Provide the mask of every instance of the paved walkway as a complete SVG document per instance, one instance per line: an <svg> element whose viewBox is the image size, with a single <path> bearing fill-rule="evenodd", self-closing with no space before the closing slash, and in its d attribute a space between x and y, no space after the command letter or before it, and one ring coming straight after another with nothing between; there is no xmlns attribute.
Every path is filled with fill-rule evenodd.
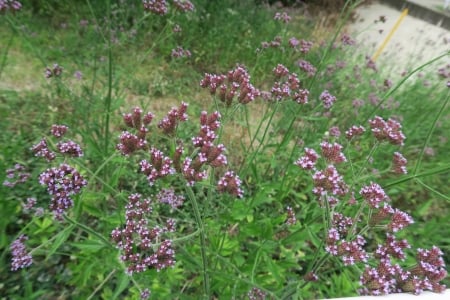
<svg viewBox="0 0 450 300"><path fill-rule="evenodd" d="M400 10L402 10L407 7L409 11L409 15L419 18L427 22L432 24L446 29L450 31L450 6L444 11L444 0L381 0L381 2L387 4Z"/></svg>
<svg viewBox="0 0 450 300"><path fill-rule="evenodd" d="M377 64L385 65L384 71L388 72L390 77L398 77L404 71L413 69L442 54L450 51L450 31L440 26L434 25L437 21L431 22L425 21L421 18L408 14L402 21L377 59ZM356 10L357 18L356 23L350 24L349 28L352 34L358 42L362 51L370 57L372 57L383 43L399 18L401 11L401 7L397 8L385 2L374 2L368 5L362 5ZM436 68L444 66L450 62L450 55L448 55L436 63ZM444 0L440 1L436 0L410 0L408 1L433 2L443 6ZM383 22L379 20L382 15L386 21ZM406 1L401 1L403 6Z"/></svg>

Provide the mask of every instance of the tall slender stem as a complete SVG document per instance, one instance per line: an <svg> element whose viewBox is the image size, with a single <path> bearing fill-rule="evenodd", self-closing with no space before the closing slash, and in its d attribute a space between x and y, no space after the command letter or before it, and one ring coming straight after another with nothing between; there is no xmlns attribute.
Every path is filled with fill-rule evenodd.
<svg viewBox="0 0 450 300"><path fill-rule="evenodd" d="M203 223L196 198L191 187L188 186L186 189L190 201L193 208L194 214L198 228L200 231L200 243L201 243L200 247L202 260L203 272L204 299L209 299L210 291L209 282L208 267L208 263L206 255L206 236Z"/></svg>

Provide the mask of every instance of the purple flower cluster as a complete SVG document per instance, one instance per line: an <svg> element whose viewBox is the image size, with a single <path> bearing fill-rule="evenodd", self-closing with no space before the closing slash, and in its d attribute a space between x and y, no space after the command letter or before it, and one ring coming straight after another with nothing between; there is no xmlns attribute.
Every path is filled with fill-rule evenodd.
<svg viewBox="0 0 450 300"><path fill-rule="evenodd" d="M159 271L162 269L175 265L175 261L174 257L175 253L172 247L172 242L169 240L163 240L159 242L162 238L163 234L170 230L165 227L149 227L147 216L152 210L150 199L142 199L141 194L133 194L128 197L128 201L125 214L126 218L125 226L122 230L118 227L111 232L112 239L117 243L117 247L123 252L120 258L123 262L127 264L127 273L132 274L146 271L149 268L154 268Z"/></svg>
<svg viewBox="0 0 450 300"><path fill-rule="evenodd" d="M39 175L39 184L47 186L47 190L50 196L51 194L50 210L52 210L56 219L61 219L64 211L73 206L73 202L72 197L80 192L83 187L87 185L87 182L82 175L80 175L78 171L66 164L62 164L58 167L48 169Z"/></svg>
<svg viewBox="0 0 450 300"><path fill-rule="evenodd" d="M191 52L189 50L185 49L180 46L178 46L174 49L172 49L171 54L172 57L175 58L180 58L187 57L185 58L191 57Z"/></svg>
<svg viewBox="0 0 450 300"><path fill-rule="evenodd" d="M336 101L336 97L332 95L326 90L324 90L321 94L319 98L323 103L323 104L326 109L330 109Z"/></svg>
<svg viewBox="0 0 450 300"><path fill-rule="evenodd" d="M150 290L147 288L140 293L140 298L141 300L145 300L149 299L149 298L151 294Z"/></svg>
<svg viewBox="0 0 450 300"><path fill-rule="evenodd" d="M313 193L318 196L323 196L327 194L327 192L333 195L341 195L339 196L345 195L347 191L347 187L344 181L342 176L339 174L334 165L329 165L323 170L319 170L315 172L312 176L314 183Z"/></svg>
<svg viewBox="0 0 450 300"><path fill-rule="evenodd" d="M8 11L16 12L22 9L22 5L19 1L13 0L0 0L0 13L4 13Z"/></svg>
<svg viewBox="0 0 450 300"><path fill-rule="evenodd" d="M4 186L11 187L11 188L16 186L17 185L25 182L30 178L31 174L27 172L25 172L25 168L23 165L19 164L15 164L14 167L6 170L6 178L7 178L3 183Z"/></svg>
<svg viewBox="0 0 450 300"><path fill-rule="evenodd" d="M127 131L123 131L119 138L120 142L116 147L123 155L127 156L139 150L143 150L147 148L147 143L145 139L148 132L147 126L151 123L154 117L152 113L148 113L142 116L142 109L138 107L134 107L131 113L127 113L123 114L123 118L124 122L127 127L136 131L136 135L131 133Z"/></svg>
<svg viewBox="0 0 450 300"><path fill-rule="evenodd" d="M444 268L443 254L439 248L434 245L431 250L417 249L417 265L411 269L405 270L398 264L393 265L390 256L404 259L403 249L411 246L405 241L396 241L392 236L388 235L385 245L379 245L376 251L376 256L379 260L378 266L374 267L367 266L360 279L361 283L364 287L359 293L366 295L379 295L402 292L411 292L417 295L421 293L425 290L428 290L439 293L444 291L446 287L438 283L448 275Z"/></svg>
<svg viewBox="0 0 450 300"><path fill-rule="evenodd" d="M345 132L346 138L349 140L353 139L355 137L360 136L365 132L365 128L362 126L358 126L354 125L351 127L346 131Z"/></svg>
<svg viewBox="0 0 450 300"><path fill-rule="evenodd" d="M155 148L151 148L150 153L150 162L144 159L139 163L140 167L140 171L145 174L150 185L152 186L157 179L162 178L175 173L175 169L172 166L172 160L168 157L164 157L163 152Z"/></svg>
<svg viewBox="0 0 450 300"><path fill-rule="evenodd" d="M12 256L11 269L12 271L16 271L19 269L25 268L30 266L33 262L31 254L27 252L26 247L24 243L29 238L25 235L20 235L10 246L10 248Z"/></svg>
<svg viewBox="0 0 450 300"><path fill-rule="evenodd" d="M356 42L355 41L352 37L347 34L343 34L341 37L341 43L344 45L351 45L349 46L355 45Z"/></svg>
<svg viewBox="0 0 450 300"><path fill-rule="evenodd" d="M31 150L34 152L36 157L44 157L49 162L55 159L56 158L56 154L48 148L47 140L44 138L42 138L40 142L32 146Z"/></svg>
<svg viewBox="0 0 450 300"><path fill-rule="evenodd" d="M234 196L241 198L243 197L243 191L241 188L241 183L242 183L238 175L236 174L232 171L227 171L223 176L223 177L219 179L217 186L217 190L220 192L226 192Z"/></svg>
<svg viewBox="0 0 450 300"><path fill-rule="evenodd" d="M64 136L68 129L69 128L65 125L59 125L55 124L51 126L51 131L50 131L53 136L57 138L62 138L60 137Z"/></svg>
<svg viewBox="0 0 450 300"><path fill-rule="evenodd" d="M162 129L165 134L170 135L174 134L178 125L179 122L183 122L187 121L188 117L187 113L186 113L188 105L187 103L183 102L182 102L179 107L180 108L172 107L172 108L168 113L158 124L158 128Z"/></svg>
<svg viewBox="0 0 450 300"><path fill-rule="evenodd" d="M83 152L80 146L76 143L70 140L69 140L65 142L58 142L57 146L56 144L58 150L61 154L65 154L70 156L73 157L81 157L83 156Z"/></svg>
<svg viewBox="0 0 450 300"><path fill-rule="evenodd" d="M344 162L348 161L347 160L344 154L341 152L343 147L339 144L338 143L334 143L332 144L324 141L320 144L321 148L322 156L329 162L333 162L331 163L338 164Z"/></svg>
<svg viewBox="0 0 450 300"><path fill-rule="evenodd" d="M281 21L284 23L289 23L291 19L291 17L285 12L279 13L281 12L276 12L274 18L274 20Z"/></svg>
<svg viewBox="0 0 450 300"><path fill-rule="evenodd" d="M264 49L269 48L279 48L281 47L282 39L280 36L276 36L273 40L269 42L265 41L261 43L261 47Z"/></svg>
<svg viewBox="0 0 450 300"><path fill-rule="evenodd" d="M371 184L363 187L361 188L360 193L369 205L370 207L375 208L379 208L380 203L390 200L386 194L381 186L376 183L371 182Z"/></svg>
<svg viewBox="0 0 450 300"><path fill-rule="evenodd" d="M172 188L168 189L163 189L157 194L156 198L157 198L159 202L164 203L169 205L174 209L179 207L182 206L185 200L185 197L181 195L176 195L174 190L175 189Z"/></svg>
<svg viewBox="0 0 450 300"><path fill-rule="evenodd" d="M407 159L400 153L399 152L395 152L393 156L393 160L392 165L393 165L392 169L394 173L399 174L407 174L407 170L406 167L407 163Z"/></svg>
<svg viewBox="0 0 450 300"><path fill-rule="evenodd" d="M314 76L317 70L311 63L305 60L299 60L297 63L301 70L307 73L308 76L310 77Z"/></svg>
<svg viewBox="0 0 450 300"><path fill-rule="evenodd" d="M253 287L247 294L248 299L251 300L262 300L266 299L266 293L259 289L260 288Z"/></svg>
<svg viewBox="0 0 450 300"><path fill-rule="evenodd" d="M223 102L230 106L234 98L236 97L239 103L244 104L254 101L256 97L260 96L260 91L253 86L250 82L250 76L247 70L242 66L237 66L235 69L231 70L225 75L206 74L199 84L203 88L209 88L211 94L216 94L218 88L219 99Z"/></svg>
<svg viewBox="0 0 450 300"><path fill-rule="evenodd" d="M372 132L378 141L382 141L386 140L394 145L403 145L404 143L405 137L401 130L401 124L398 122L390 118L386 121L382 118L376 115L375 119L369 120L370 127L372 128Z"/></svg>
<svg viewBox="0 0 450 300"><path fill-rule="evenodd" d="M187 12L191 11L191 12L195 10L195 5L194 7L193 3L188 0L173 0L173 4L177 10L181 11L182 12Z"/></svg>
<svg viewBox="0 0 450 300"><path fill-rule="evenodd" d="M63 69L62 67L55 63L52 68L48 67L46 67L44 74L46 78L56 77L60 77L62 73Z"/></svg>
<svg viewBox="0 0 450 300"><path fill-rule="evenodd" d="M315 168L315 165L319 156L315 151L314 149L306 148L303 150L305 151L305 155L299 158L294 164L300 167L305 170L311 170Z"/></svg>
<svg viewBox="0 0 450 300"><path fill-rule="evenodd" d="M287 218L285 222L287 225L292 226L290 225L295 225L297 221L295 214L295 213L292 208L293 207L288 206L286 209L287 213Z"/></svg>
<svg viewBox="0 0 450 300"><path fill-rule="evenodd" d="M264 99L269 101L273 99L277 101L290 98L300 104L304 104L308 103L309 90L303 89L300 88L300 81L296 73L290 73L287 67L281 64L279 64L272 70L277 80L275 81L269 93L269 92L263 92L262 95Z"/></svg>
<svg viewBox="0 0 450 300"><path fill-rule="evenodd" d="M160 15L164 15L168 13L168 5L166 0L144 0L142 1L144 10L148 11L152 13Z"/></svg>

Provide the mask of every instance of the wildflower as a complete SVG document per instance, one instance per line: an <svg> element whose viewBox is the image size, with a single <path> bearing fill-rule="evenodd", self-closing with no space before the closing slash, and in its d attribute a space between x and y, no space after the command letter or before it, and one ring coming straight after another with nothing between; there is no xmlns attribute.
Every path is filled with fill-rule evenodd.
<svg viewBox="0 0 450 300"><path fill-rule="evenodd" d="M329 133L331 136L338 137L342 134L341 133L338 127L336 126L334 126L329 129Z"/></svg>
<svg viewBox="0 0 450 300"><path fill-rule="evenodd" d="M366 57L366 67L369 69L371 69L375 71L376 73L378 70L376 64L370 57Z"/></svg>
<svg viewBox="0 0 450 300"><path fill-rule="evenodd" d="M343 34L341 37L341 43L344 45L350 45L350 46L355 44L356 43L355 40L351 39L353 38L347 34Z"/></svg>
<svg viewBox="0 0 450 300"><path fill-rule="evenodd" d="M219 87L219 97L221 101L225 102L227 106L230 106L234 98L237 98L238 102L242 104L246 104L255 100L260 95L260 91L253 86L250 82L250 76L244 66L237 66L236 68L231 70L225 75L205 74L204 78L200 81L200 86L204 88L209 88L211 94L215 95L217 90Z"/></svg>
<svg viewBox="0 0 450 300"><path fill-rule="evenodd" d="M87 185L87 182L79 172L67 164L62 164L57 168L48 169L40 174L39 179L39 184L47 186L48 193L51 197L50 208L53 212L56 219L61 219L62 214L68 209L73 206L73 202L72 197L80 192L83 187Z"/></svg>
<svg viewBox="0 0 450 300"><path fill-rule="evenodd" d="M177 9L182 12L194 11L195 9L194 5L188 0L173 0L173 4L175 7Z"/></svg>
<svg viewBox="0 0 450 300"><path fill-rule="evenodd" d="M160 15L164 15L168 13L168 8L166 0L143 0L143 6L144 10L148 11L152 13Z"/></svg>
<svg viewBox="0 0 450 300"><path fill-rule="evenodd" d="M305 89L300 89L299 91L294 93L293 100L299 104L307 104L308 102L309 91Z"/></svg>
<svg viewBox="0 0 450 300"><path fill-rule="evenodd" d="M26 172L25 173L25 168L23 165L19 164L15 164L14 167L6 170L6 178L7 178L3 183L4 186L10 187L14 187L19 184L23 183L27 181L31 175L30 173Z"/></svg>
<svg viewBox="0 0 450 300"><path fill-rule="evenodd" d="M66 125L59 125L53 124L51 128L51 134L55 137L59 138L61 137L67 132L68 128Z"/></svg>
<svg viewBox="0 0 450 300"><path fill-rule="evenodd" d="M310 170L314 169L316 162L319 157L319 156L314 150L309 148L305 148L305 155L299 158L294 164L304 169L305 170Z"/></svg>
<svg viewBox="0 0 450 300"><path fill-rule="evenodd" d="M392 144L397 145L403 145L405 137L401 130L401 124L398 122L390 118L385 122L381 117L377 116L375 118L368 121L372 129L372 132L376 138L376 139L380 141L387 140Z"/></svg>
<svg viewBox="0 0 450 300"><path fill-rule="evenodd" d="M394 232L396 232L406 227L414 222L411 216L404 212L398 209L395 209L393 214L392 215L391 220L387 227L389 231Z"/></svg>
<svg viewBox="0 0 450 300"><path fill-rule="evenodd" d="M56 77L60 77L62 73L63 69L62 67L55 63L52 68L48 67L46 67L44 74L46 78Z"/></svg>
<svg viewBox="0 0 450 300"><path fill-rule="evenodd" d="M347 191L347 187L344 181L342 176L337 172L336 168L332 165L328 165L327 169L316 171L313 177L314 184L313 193L318 196L327 194L325 192L329 192L333 195L345 195Z"/></svg>
<svg viewBox="0 0 450 300"><path fill-rule="evenodd" d="M334 103L335 101L336 103L336 97L332 95L326 90L325 90L321 93L320 98L320 100L323 102L324 106L326 109L330 109Z"/></svg>
<svg viewBox="0 0 450 300"><path fill-rule="evenodd" d="M407 171L406 166L407 162L406 158L404 158L402 154L398 152L395 152L393 158L393 169L394 173L399 174L407 174Z"/></svg>
<svg viewBox="0 0 450 300"><path fill-rule="evenodd" d="M181 195L176 195L173 189L171 188L169 189L163 189L157 194L156 198L157 198L159 202L168 204L169 205L174 209L179 207L184 204L185 198L185 197Z"/></svg>
<svg viewBox="0 0 450 300"><path fill-rule="evenodd" d="M27 214L33 209L37 202L36 198L28 197L26 203L25 203L22 204L23 212Z"/></svg>
<svg viewBox="0 0 450 300"><path fill-rule="evenodd" d="M174 133L179 122L182 122L187 121L188 117L186 113L188 105L187 103L183 102L182 101L179 108L173 107L172 108L168 113L158 124L158 128L162 129L164 133L170 135Z"/></svg>
<svg viewBox="0 0 450 300"><path fill-rule="evenodd" d="M300 43L300 41L294 37L293 37L289 39L288 42L289 46L292 48L296 48Z"/></svg>
<svg viewBox="0 0 450 300"><path fill-rule="evenodd" d="M79 21L79 26L83 28L88 26L89 22L88 20L83 19Z"/></svg>
<svg viewBox="0 0 450 300"><path fill-rule="evenodd" d="M292 208L292 207L289 206L286 208L287 212L287 218L285 222L288 225L295 225L297 221L295 214L295 213Z"/></svg>
<svg viewBox="0 0 450 300"><path fill-rule="evenodd" d="M140 298L141 300L145 300L149 299L151 293L149 289L147 288L140 293Z"/></svg>
<svg viewBox="0 0 450 300"><path fill-rule="evenodd" d="M80 146L76 143L70 140L66 142L58 142L57 147L59 152L63 154L67 154L72 157L81 157L83 156L83 152Z"/></svg>
<svg viewBox="0 0 450 300"><path fill-rule="evenodd" d="M282 64L278 64L273 70L273 71L276 76L280 78L285 76L289 74L289 70L283 65Z"/></svg>
<svg viewBox="0 0 450 300"><path fill-rule="evenodd" d="M22 9L22 5L19 1L11 0L3 0L1 1L0 2L0 13L3 13L8 11L9 10L16 12Z"/></svg>
<svg viewBox="0 0 450 300"><path fill-rule="evenodd" d="M284 23L290 23L288 22L292 19L291 18L286 12L281 13L277 12L276 14L275 12L274 20L279 20L283 22Z"/></svg>
<svg viewBox="0 0 450 300"><path fill-rule="evenodd" d="M349 228L353 225L353 221L351 217L347 217L340 213L336 212L334 212L332 216L332 224L333 228L337 229L338 234L346 235L348 231Z"/></svg>
<svg viewBox="0 0 450 300"><path fill-rule="evenodd" d="M56 155L55 153L50 150L49 150L46 139L44 137L40 142L32 146L31 150L34 152L36 157L42 157L46 158L48 162L49 162L55 159Z"/></svg>
<svg viewBox="0 0 450 300"><path fill-rule="evenodd" d="M30 266L33 262L32 257L26 250L26 247L24 243L28 238L27 236L22 234L10 245L10 248L12 256L11 269L12 271L16 271L19 269L25 268Z"/></svg>
<svg viewBox="0 0 450 300"><path fill-rule="evenodd" d="M124 156L128 156L136 151L141 149L145 149L147 145L146 141L133 134L132 134L127 131L123 131L119 138L120 139L120 143L116 145L116 149L120 151Z"/></svg>
<svg viewBox="0 0 450 300"><path fill-rule="evenodd" d="M318 281L319 278L318 275L312 272L309 272L303 277L305 281L309 282L313 282Z"/></svg>
<svg viewBox="0 0 450 300"><path fill-rule="evenodd" d="M310 50L312 48L313 44L312 42L308 41L302 39L300 42L300 52L304 54L307 54Z"/></svg>
<svg viewBox="0 0 450 300"><path fill-rule="evenodd" d="M381 186L375 183L371 182L371 184L367 186L365 186L361 188L360 193L362 196L372 208L379 208L380 203L389 200L388 196L385 193Z"/></svg>
<svg viewBox="0 0 450 300"><path fill-rule="evenodd" d="M241 181L238 175L237 175L232 171L228 171L222 176L224 177L220 178L217 184L217 190L222 193L226 192L239 198L243 198L243 191L241 188Z"/></svg>
<svg viewBox="0 0 450 300"><path fill-rule="evenodd" d="M81 80L83 77L83 75L81 71L77 70L76 72L75 70L74 76L76 79Z"/></svg>
<svg viewBox="0 0 450 300"><path fill-rule="evenodd" d="M336 143L331 144L327 142L323 142L320 144L321 148L323 157L328 161L337 164L342 162L346 162L347 160L343 153L341 151L343 147L340 144Z"/></svg>
<svg viewBox="0 0 450 300"><path fill-rule="evenodd" d="M172 168L172 160L168 157L164 157L163 152L155 148L151 148L150 153L151 158L149 162L145 159L140 162L140 171L145 174L150 185L152 186L157 179L162 178L168 175L175 173L175 169Z"/></svg>
<svg viewBox="0 0 450 300"><path fill-rule="evenodd" d="M182 28L179 26L181 25L175 24L172 30L174 33L178 33L182 32Z"/></svg>
<svg viewBox="0 0 450 300"><path fill-rule="evenodd" d="M142 199L142 195L138 194L131 194L128 198L125 215L126 220L124 229L116 228L110 233L112 238L122 252L120 259L127 264L127 273L130 274L142 272L150 268L155 268L157 271L174 265L175 262L174 257L175 253L172 248L172 244L170 240L163 240L159 243L165 231L157 226L153 228L149 226L147 216L152 210L150 199ZM159 244L159 248L155 250L156 244Z"/></svg>
<svg viewBox="0 0 450 300"><path fill-rule="evenodd" d="M174 49L172 49L171 56L174 58L179 58L186 57L186 58L191 56L191 52L189 50L185 49L184 49L180 46L178 46Z"/></svg>
<svg viewBox="0 0 450 300"><path fill-rule="evenodd" d="M259 289L255 287L253 287L247 294L249 300L262 300L266 299L266 293Z"/></svg>
<svg viewBox="0 0 450 300"><path fill-rule="evenodd" d="M312 64L305 60L299 60L297 63L301 70L302 70L307 73L308 76L310 77L314 76L317 70Z"/></svg>

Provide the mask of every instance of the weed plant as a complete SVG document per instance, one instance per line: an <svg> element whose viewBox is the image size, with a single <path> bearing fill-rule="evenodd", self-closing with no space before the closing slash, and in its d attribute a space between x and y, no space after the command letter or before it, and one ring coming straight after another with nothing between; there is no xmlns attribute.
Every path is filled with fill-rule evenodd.
<svg viewBox="0 0 450 300"><path fill-rule="evenodd" d="M356 3L348 1L333 34L320 39L314 38L314 23L302 10L276 11L271 7L247 1L123 1L73 3L48 1L40 7L35 1L21 2L8 0L0 2L1 153L1 180L0 292L5 299L282 299L312 299L367 294L442 292L448 282L445 263L450 261L448 162L449 103L449 69L444 63L450 52L393 80L370 59L342 29Z"/></svg>

